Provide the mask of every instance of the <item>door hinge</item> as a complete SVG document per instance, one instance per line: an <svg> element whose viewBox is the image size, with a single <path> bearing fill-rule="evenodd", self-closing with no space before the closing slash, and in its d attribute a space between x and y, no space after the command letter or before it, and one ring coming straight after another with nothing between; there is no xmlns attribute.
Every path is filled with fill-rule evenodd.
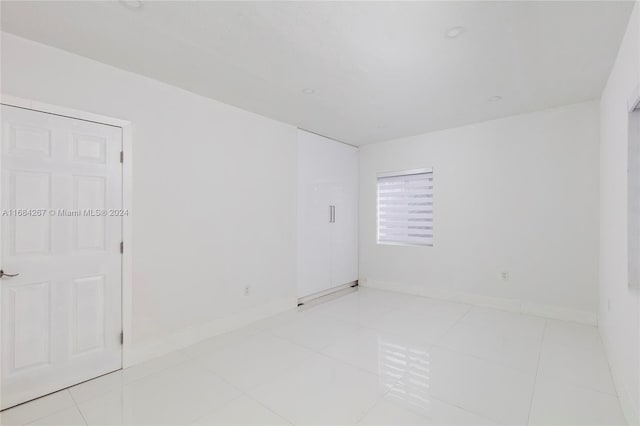
<svg viewBox="0 0 640 426"><path fill-rule="evenodd" d="M121 240L120 247L120 253L123 253L124 244Z"/></svg>
<svg viewBox="0 0 640 426"><path fill-rule="evenodd" d="M123 163L124 155L123 151L121 151L120 154L120 162Z"/></svg>
<svg viewBox="0 0 640 426"><path fill-rule="evenodd" d="M122 331L120 334L120 340L121 346L124 342L124 334Z"/></svg>

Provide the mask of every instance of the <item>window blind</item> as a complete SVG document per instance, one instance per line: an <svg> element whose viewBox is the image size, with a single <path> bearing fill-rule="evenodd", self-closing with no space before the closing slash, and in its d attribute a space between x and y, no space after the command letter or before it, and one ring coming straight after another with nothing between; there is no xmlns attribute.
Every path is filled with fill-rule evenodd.
<svg viewBox="0 0 640 426"><path fill-rule="evenodd" d="M402 172L379 174L377 178L377 185L378 243L391 243L433 246L433 171L429 169L421 169Z"/></svg>

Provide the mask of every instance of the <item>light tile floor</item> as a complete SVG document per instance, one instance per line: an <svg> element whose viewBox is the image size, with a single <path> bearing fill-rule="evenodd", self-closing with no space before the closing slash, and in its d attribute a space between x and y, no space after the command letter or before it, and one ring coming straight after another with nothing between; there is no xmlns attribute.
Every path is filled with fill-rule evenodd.
<svg viewBox="0 0 640 426"><path fill-rule="evenodd" d="M188 348L76 386L2 412L0 418L1 425L282 425L295 424L338 425L497 425L624 425L624 421L597 328L588 326L419 297L362 288L355 292L299 312L294 310L205 341Z"/></svg>

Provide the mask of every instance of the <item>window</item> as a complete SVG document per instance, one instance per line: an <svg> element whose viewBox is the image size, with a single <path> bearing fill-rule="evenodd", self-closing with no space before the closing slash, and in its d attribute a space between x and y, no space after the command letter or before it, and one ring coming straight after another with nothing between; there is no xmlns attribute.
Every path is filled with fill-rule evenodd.
<svg viewBox="0 0 640 426"><path fill-rule="evenodd" d="M378 243L387 244L397 244L433 246L433 169L420 169L397 172L378 174L377 181L378 213Z"/></svg>

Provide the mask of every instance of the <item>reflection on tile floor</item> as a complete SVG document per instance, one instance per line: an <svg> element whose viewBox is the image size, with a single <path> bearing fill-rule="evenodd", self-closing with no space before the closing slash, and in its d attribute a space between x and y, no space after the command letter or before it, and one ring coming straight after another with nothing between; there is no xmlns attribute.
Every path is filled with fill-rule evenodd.
<svg viewBox="0 0 640 426"><path fill-rule="evenodd" d="M2 412L0 418L1 425L277 425L281 424L358 425L624 425L623 418L598 332L594 327L413 296L362 288L358 291L299 312L294 310L122 371L116 372Z"/></svg>

